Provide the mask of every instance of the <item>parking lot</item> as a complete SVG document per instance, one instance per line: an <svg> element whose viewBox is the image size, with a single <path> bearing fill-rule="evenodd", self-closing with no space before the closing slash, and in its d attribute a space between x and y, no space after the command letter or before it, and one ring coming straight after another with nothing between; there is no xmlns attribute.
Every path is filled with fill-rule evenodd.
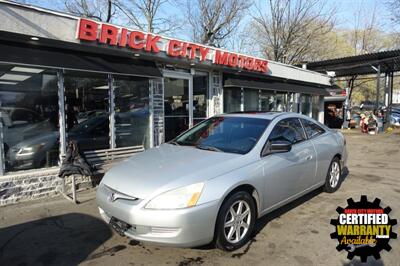
<svg viewBox="0 0 400 266"><path fill-rule="evenodd" d="M346 199L352 197L357 200L364 193L372 201L376 196L382 200L382 205L389 205L393 210L390 214L392 218L400 219L400 149L400 132L396 130L393 134L365 135L353 131L345 132L349 155L349 173L339 191L333 194L328 194L317 191L307 195L292 203L262 218L257 224L257 233L251 242L239 250L231 253L226 253L210 247L204 247L193 249L181 249L146 245L121 237L110 230L108 226L100 220L94 198L95 190L89 190L78 194L82 204L74 205L59 197L33 202L19 204L0 208L0 265L128 265L277 265L362 265L357 258L352 261L346 260L346 251L336 252L337 241L329 238L334 229L329 220L337 217L336 207L346 207ZM400 265L400 240L391 240L392 251L381 253L382 259L378 261L369 258L367 265ZM399 235L398 226L394 228Z"/></svg>

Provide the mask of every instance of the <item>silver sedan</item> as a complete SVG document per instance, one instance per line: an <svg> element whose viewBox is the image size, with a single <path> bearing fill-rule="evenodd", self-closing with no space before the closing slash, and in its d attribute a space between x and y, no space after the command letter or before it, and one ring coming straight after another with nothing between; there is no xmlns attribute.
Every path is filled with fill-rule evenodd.
<svg viewBox="0 0 400 266"><path fill-rule="evenodd" d="M330 129L310 118L296 113L240 113L216 116L206 120L185 132L171 141L133 156L110 169L104 177L97 191L97 201L101 216L120 234L139 241L183 247L191 247L203 245L212 242L219 248L230 251L243 246L251 237L256 219L320 187L330 193L338 189L342 180L342 171L347 161L346 142L341 133Z"/></svg>

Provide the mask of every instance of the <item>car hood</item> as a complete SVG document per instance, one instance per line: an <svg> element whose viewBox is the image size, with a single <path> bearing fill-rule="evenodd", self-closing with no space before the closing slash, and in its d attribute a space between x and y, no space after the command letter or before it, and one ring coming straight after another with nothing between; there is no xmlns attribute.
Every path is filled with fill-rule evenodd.
<svg viewBox="0 0 400 266"><path fill-rule="evenodd" d="M180 187L204 181L215 177L243 166L246 162L244 159L246 155L201 150L194 147L186 146L177 146L169 144L164 144L160 146L135 155L111 168L103 178L102 183L111 188L127 195L143 199L150 198L163 192Z"/></svg>
<svg viewBox="0 0 400 266"><path fill-rule="evenodd" d="M11 149L18 150L21 148L28 147L41 143L52 144L56 142L59 136L59 132L57 131L52 131L54 132L49 132L43 133L39 135L26 139L18 143L14 146Z"/></svg>

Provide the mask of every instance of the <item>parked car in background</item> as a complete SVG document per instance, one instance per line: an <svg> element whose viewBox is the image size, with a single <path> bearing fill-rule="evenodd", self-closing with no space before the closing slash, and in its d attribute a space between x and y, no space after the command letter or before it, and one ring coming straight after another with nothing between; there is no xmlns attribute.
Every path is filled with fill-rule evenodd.
<svg viewBox="0 0 400 266"><path fill-rule="evenodd" d="M32 110L25 108L4 107L0 107L0 118L3 125L3 134L5 150L7 152L9 148L24 140L40 134L41 133L50 132L56 130L56 125L57 121L51 121L51 119L46 119L38 113ZM55 111L53 120L58 120L58 115Z"/></svg>
<svg viewBox="0 0 400 266"><path fill-rule="evenodd" d="M400 109L394 108L393 107L390 115L390 123L395 126L400 126Z"/></svg>
<svg viewBox="0 0 400 266"><path fill-rule="evenodd" d="M42 167L57 164L59 151L59 130L41 134L31 138L26 139L16 144L9 149L6 155L6 165L9 170L22 170ZM102 114L92 115L91 117L75 126L67 133L67 139L77 141L80 151L107 149L110 147L109 134L109 115L104 113ZM116 114L115 118L116 124L116 141L117 147L121 147L143 145L146 139L148 128L148 122L142 112L125 112Z"/></svg>
<svg viewBox="0 0 400 266"><path fill-rule="evenodd" d="M322 186L326 192L334 192L340 187L342 180L342 171L346 165L347 155L344 136L339 132L331 129L306 116L293 113L240 113L215 116L200 123L169 142L135 155L111 168L104 176L97 191L97 201L101 215L119 234L141 241L183 247L191 247L203 245L215 241L216 246L221 249L230 251L242 247L252 236L256 219Z"/></svg>

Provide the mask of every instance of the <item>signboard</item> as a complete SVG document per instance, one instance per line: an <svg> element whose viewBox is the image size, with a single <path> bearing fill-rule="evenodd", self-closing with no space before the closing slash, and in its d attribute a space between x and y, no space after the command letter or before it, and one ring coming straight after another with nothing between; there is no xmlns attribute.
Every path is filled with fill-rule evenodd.
<svg viewBox="0 0 400 266"><path fill-rule="evenodd" d="M193 43L173 39L169 39L161 36L150 33L146 33L139 31L135 31L125 28L81 18L78 24L77 33L77 38L82 41L95 42L106 45L120 47L125 47L134 50L139 50L156 54L164 51L168 56L184 58L190 60L197 60L201 62L208 60L217 65L221 65L256 72L266 73L268 69L268 61L266 60L225 51L215 48Z"/></svg>

